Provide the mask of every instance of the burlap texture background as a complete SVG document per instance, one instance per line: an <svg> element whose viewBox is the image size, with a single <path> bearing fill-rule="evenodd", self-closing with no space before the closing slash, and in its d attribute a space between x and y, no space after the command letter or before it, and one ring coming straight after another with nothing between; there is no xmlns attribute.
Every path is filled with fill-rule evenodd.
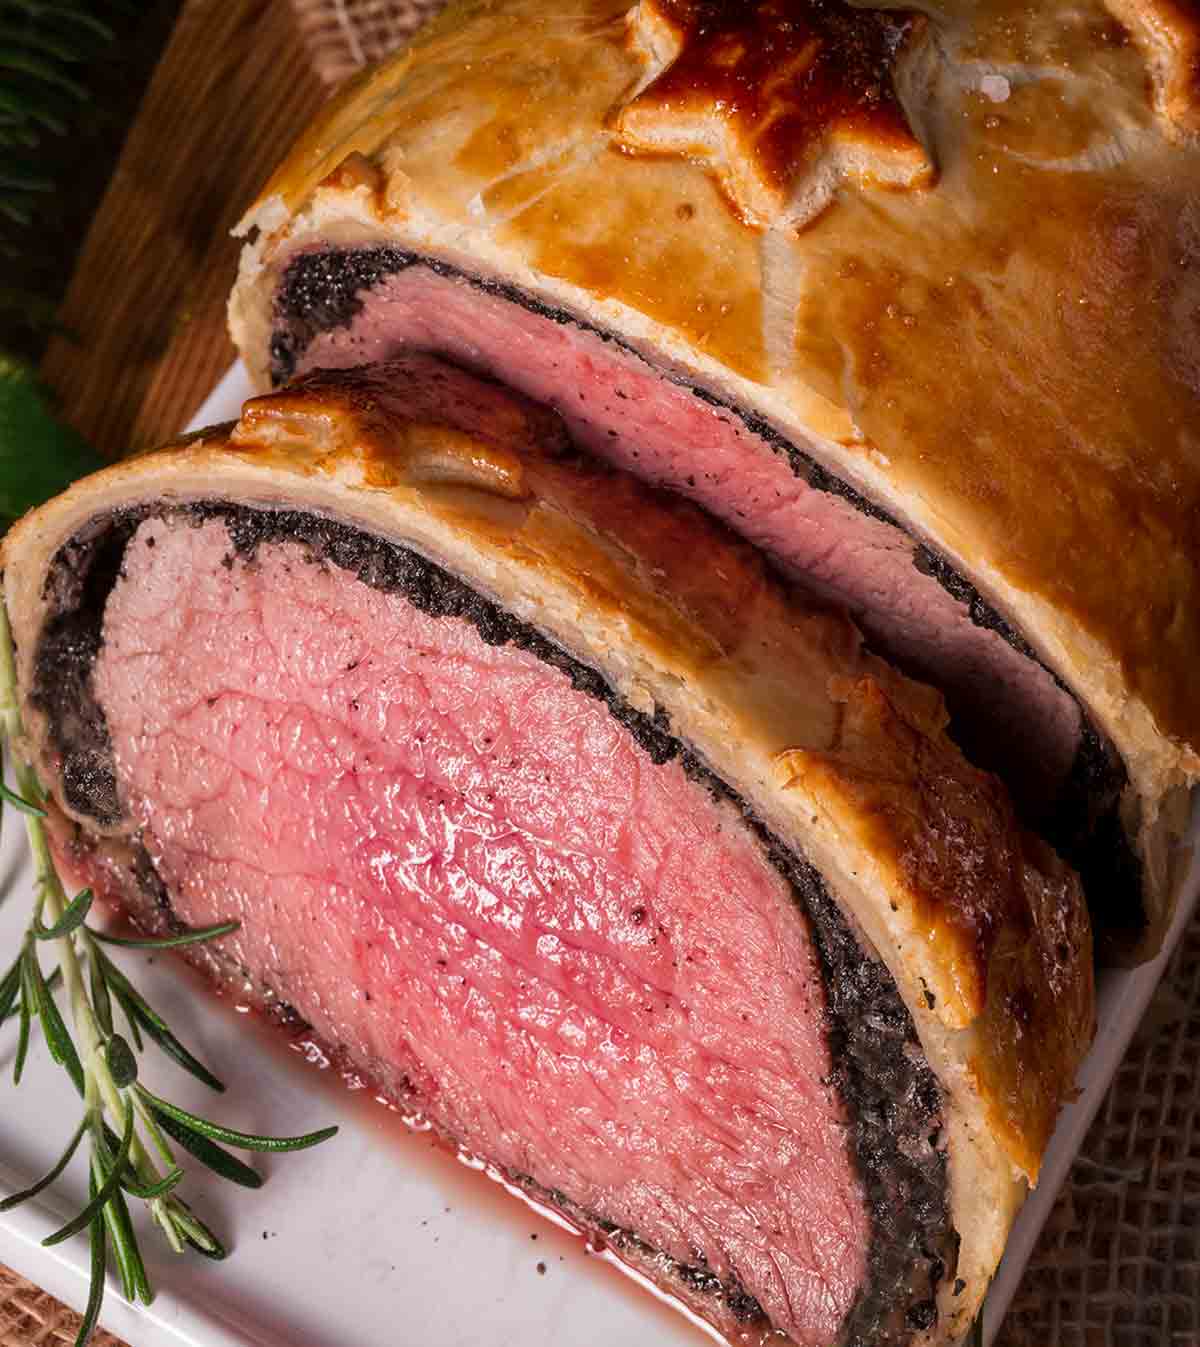
<svg viewBox="0 0 1200 1347"><path fill-rule="evenodd" d="M1200 1347L1200 1019L1200 921L1191 926L1060 1195L999 1338L997 1347ZM388 53L442 5L442 0L291 0L319 75L331 85ZM14 1274L0 1274L0 1347L66 1347L73 1339L78 1318ZM122 1347L114 1337L99 1335L96 1347Z"/></svg>
<svg viewBox="0 0 1200 1347"><path fill-rule="evenodd" d="M292 0L293 9L298 18L312 57L314 67L322 79L333 86L356 70L385 56L429 17L443 7L445 0Z"/></svg>
<svg viewBox="0 0 1200 1347"><path fill-rule="evenodd" d="M47 1294L0 1265L0 1347L72 1347L79 1328L80 1317ZM118 1339L104 1332L97 1332L91 1340L91 1347L125 1347Z"/></svg>

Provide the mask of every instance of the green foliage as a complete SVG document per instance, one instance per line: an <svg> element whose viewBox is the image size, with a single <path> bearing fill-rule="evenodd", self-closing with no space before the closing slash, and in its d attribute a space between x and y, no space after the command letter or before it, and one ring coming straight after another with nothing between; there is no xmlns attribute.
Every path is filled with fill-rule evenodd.
<svg viewBox="0 0 1200 1347"><path fill-rule="evenodd" d="M180 5L178 0L0 0L0 353L19 353L36 359L55 325L55 316L79 246L107 182L139 98Z"/></svg>
<svg viewBox="0 0 1200 1347"><path fill-rule="evenodd" d="M70 482L101 465L98 456L78 434L56 420L32 369L27 364L0 356L0 528L65 488Z"/></svg>
<svg viewBox="0 0 1200 1347"><path fill-rule="evenodd" d="M77 69L113 41L113 29L80 0L0 0L0 255L17 260L37 246L36 231L40 218L55 208L55 177L46 171L45 138L65 135L79 120L90 97ZM52 317L53 304L47 305L45 294L25 281L0 286L0 313L11 327L45 326Z"/></svg>

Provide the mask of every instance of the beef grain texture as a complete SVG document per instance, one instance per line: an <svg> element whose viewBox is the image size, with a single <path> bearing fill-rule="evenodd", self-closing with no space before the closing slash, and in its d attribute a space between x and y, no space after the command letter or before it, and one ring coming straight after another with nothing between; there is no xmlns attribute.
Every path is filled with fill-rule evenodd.
<svg viewBox="0 0 1200 1347"><path fill-rule="evenodd" d="M212 504L111 515L61 549L49 582L57 610L38 651L35 698L50 717L74 783L73 804L103 823L130 818L142 853L123 900L145 919L196 923L236 914L244 924L228 951L230 977L250 976L269 998L292 1005L333 1052L538 1198L554 1205L726 1329L784 1329L797 1343L901 1344L933 1321L935 1288L954 1266L937 1084L921 1054L909 1015L884 967L863 953L813 867L783 846L656 716L629 708L597 674L415 552L317 517Z"/></svg>
<svg viewBox="0 0 1200 1347"><path fill-rule="evenodd" d="M953 567L907 535L897 522L759 418L653 365L642 353L563 309L548 307L513 286L472 276L451 265L390 247L305 252L291 261L277 297L271 368L278 382L301 370L375 363L412 348L430 349L558 409L577 444L625 470L694 499L766 552L817 597L850 610L873 649L912 676L942 689L952 715L952 732L970 759L1004 778L1024 818L1081 872L1094 914L1130 925L1129 905L1141 891L1140 869L1119 822L1116 804L1127 777L1119 759L1063 684L1038 661L1018 632Z"/></svg>

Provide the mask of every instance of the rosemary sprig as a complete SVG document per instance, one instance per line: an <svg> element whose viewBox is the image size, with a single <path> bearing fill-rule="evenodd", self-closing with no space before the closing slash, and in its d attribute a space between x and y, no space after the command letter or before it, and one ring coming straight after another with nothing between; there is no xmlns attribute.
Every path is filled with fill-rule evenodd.
<svg viewBox="0 0 1200 1347"><path fill-rule="evenodd" d="M192 1054L100 946L163 950L218 939L238 929L234 921L159 939L115 937L86 924L94 895L87 889L69 899L56 870L46 830L46 800L32 768L12 749L24 742L16 689L15 660L6 611L0 602L0 753L8 747L16 788L0 787L0 811L6 802L22 813L36 869L32 910L18 956L0 979L0 1024L15 1015L19 1022L13 1080L18 1084L37 1028L55 1062L65 1068L83 1102L82 1116L57 1163L40 1181L0 1202L0 1213L37 1196L60 1177L86 1140L89 1153L89 1200L80 1212L42 1242L50 1246L87 1231L90 1239L91 1290L75 1347L84 1347L99 1321L110 1249L126 1299L150 1304L153 1295L125 1196L144 1202L153 1221L176 1253L191 1249L213 1259L226 1257L226 1248L175 1192L185 1173L176 1163L172 1142L211 1170L245 1187L261 1187L262 1177L223 1147L271 1152L304 1149L334 1136L336 1126L292 1138L239 1132L171 1104L141 1083L138 1053L144 1050L143 1034L179 1065L218 1093L225 1089L220 1080ZM124 1014L134 1046L114 1028L113 1002ZM55 996L64 989L74 1033L68 1028ZM57 958L57 968L47 977L40 962L43 949Z"/></svg>

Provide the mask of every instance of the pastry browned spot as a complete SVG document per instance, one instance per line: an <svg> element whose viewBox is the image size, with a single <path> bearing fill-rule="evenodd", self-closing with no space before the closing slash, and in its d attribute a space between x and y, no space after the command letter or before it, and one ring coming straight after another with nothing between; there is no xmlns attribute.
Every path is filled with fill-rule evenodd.
<svg viewBox="0 0 1200 1347"><path fill-rule="evenodd" d="M893 75L895 62L910 36L925 26L924 18L901 10L854 9L840 0L759 0L751 5L721 0L642 0L630 13L630 39L649 61L648 82L613 118L621 144L630 150L684 154L711 166L738 212L752 224L803 226L822 211L843 179L863 186L920 187L933 181L934 165L912 129L897 96Z"/></svg>
<svg viewBox="0 0 1200 1347"><path fill-rule="evenodd" d="M1200 130L1200 6L1192 0L1106 0L1107 7L1129 30L1146 59L1152 83L1154 107L1159 114L1176 132L1193 133Z"/></svg>

